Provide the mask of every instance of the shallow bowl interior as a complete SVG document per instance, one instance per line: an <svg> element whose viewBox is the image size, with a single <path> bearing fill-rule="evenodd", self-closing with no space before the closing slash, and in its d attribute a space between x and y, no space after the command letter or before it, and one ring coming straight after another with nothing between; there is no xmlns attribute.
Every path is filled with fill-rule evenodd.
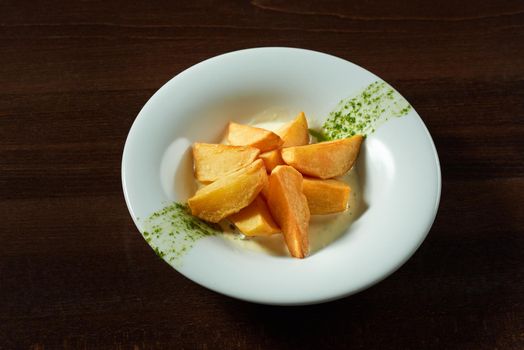
<svg viewBox="0 0 524 350"><path fill-rule="evenodd" d="M181 264L171 264L180 272L197 283L229 296L261 303L290 305L323 302L351 294L369 286L390 274L411 256L424 239L434 219L440 196L440 172L437 154L429 133L414 108L408 115L388 121L366 139L357 166L363 187L362 196L368 208L339 239L304 260L273 256L241 249L216 236L202 239L185 255ZM193 142L219 142L228 121L245 122L266 108L284 107L293 115L300 110L305 112L312 127L319 126L340 100L358 92L380 78L347 61L328 55L307 50L284 48L261 48L239 51L215 57L189 68L165 84L145 105L134 122L125 145L122 166L122 179L127 205L138 229L142 230L142 220L172 201L183 201L194 192L190 148Z"/></svg>

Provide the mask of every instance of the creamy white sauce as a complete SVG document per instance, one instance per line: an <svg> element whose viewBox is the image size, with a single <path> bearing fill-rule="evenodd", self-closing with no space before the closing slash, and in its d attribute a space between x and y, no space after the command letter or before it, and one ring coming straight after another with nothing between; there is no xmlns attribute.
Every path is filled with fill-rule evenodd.
<svg viewBox="0 0 524 350"><path fill-rule="evenodd" d="M351 190L348 209L344 212L327 215L311 215L309 230L310 254L320 250L341 236L347 229L362 213L365 208L361 195L361 190L357 171L354 167L344 176L339 179L349 184ZM227 224L223 224L224 233L223 238L235 246L241 248L277 256L289 256L282 234L276 234L266 237L246 237ZM294 114L285 109L279 107L266 110L254 116L248 123L251 125L267 129L273 131L277 130L284 124L294 118ZM227 140L222 140L222 143L227 143Z"/></svg>
<svg viewBox="0 0 524 350"><path fill-rule="evenodd" d="M263 111L257 114L252 117L248 124L258 127L266 129L274 132L284 125L286 122L291 121L294 117L294 115L290 113L290 111L284 108L279 107L275 107Z"/></svg>

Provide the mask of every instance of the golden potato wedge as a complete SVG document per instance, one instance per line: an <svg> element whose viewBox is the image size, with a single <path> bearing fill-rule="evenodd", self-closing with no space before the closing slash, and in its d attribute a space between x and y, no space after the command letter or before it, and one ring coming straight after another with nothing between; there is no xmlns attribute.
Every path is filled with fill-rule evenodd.
<svg viewBox="0 0 524 350"><path fill-rule="evenodd" d="M273 217L282 230L288 250L293 257L303 258L309 254L309 242L308 233L310 214L306 198L302 191L302 175L291 166L280 165L273 170L269 178L268 205Z"/></svg>
<svg viewBox="0 0 524 350"><path fill-rule="evenodd" d="M270 151L259 154L258 158L262 159L264 162L266 169L269 173L278 165L284 165L285 163L282 158L281 156L280 149L277 149Z"/></svg>
<svg viewBox="0 0 524 350"><path fill-rule="evenodd" d="M288 123L275 132L278 136L279 135L284 142L282 147L286 147L306 145L309 144L309 140L308 125L304 112L300 112L296 118L292 121Z"/></svg>
<svg viewBox="0 0 524 350"><path fill-rule="evenodd" d="M262 152L266 152L277 148L281 146L283 142L281 138L276 134L268 130L251 126L230 122L229 124L227 137L228 141L231 145L256 147Z"/></svg>
<svg viewBox="0 0 524 350"><path fill-rule="evenodd" d="M256 159L260 152L257 148L246 146L235 146L219 144L195 143L193 146L194 170L196 179L202 182L212 182L230 173L250 164Z"/></svg>
<svg viewBox="0 0 524 350"><path fill-rule="evenodd" d="M269 194L269 182L270 181L266 182L261 191L262 192L260 192L264 199L265 198L267 201Z"/></svg>
<svg viewBox="0 0 524 350"><path fill-rule="evenodd" d="M188 204L191 210L192 214L204 220L216 223L217 222L232 214L236 213L250 204L256 197L269 180L262 160L257 159L249 165L229 174L198 190L194 196L188 199Z"/></svg>
<svg viewBox="0 0 524 350"><path fill-rule="evenodd" d="M331 179L323 180L304 177L303 180L303 192L307 199L309 209L311 215L316 215L329 214L341 212L347 209L351 188L347 183L340 181Z"/></svg>
<svg viewBox="0 0 524 350"><path fill-rule="evenodd" d="M303 174L324 179L340 176L349 171L355 162L358 156L363 137L362 135L355 135L353 137L339 140L324 142L302 146L283 148L281 152L284 161L298 170Z"/></svg>
<svg viewBox="0 0 524 350"><path fill-rule="evenodd" d="M259 194L251 204L241 210L237 213L230 216L229 219L240 231L247 236L265 236L280 232L280 230L273 219L270 213L265 200Z"/></svg>

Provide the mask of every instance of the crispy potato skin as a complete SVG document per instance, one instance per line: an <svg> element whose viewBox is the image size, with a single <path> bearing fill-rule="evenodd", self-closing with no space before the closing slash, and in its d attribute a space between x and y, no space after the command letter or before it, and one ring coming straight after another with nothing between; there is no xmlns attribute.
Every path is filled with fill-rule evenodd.
<svg viewBox="0 0 524 350"><path fill-rule="evenodd" d="M229 217L229 219L241 232L247 236L266 236L280 232L280 228L278 227L270 213L270 212L265 200L259 194L250 205L244 208L237 213Z"/></svg>
<svg viewBox="0 0 524 350"><path fill-rule="evenodd" d="M268 180L267 173L262 160L257 160L249 165L225 176L214 182L198 190L194 196L188 199L188 204L191 210L192 214L204 220L216 223L230 215L238 212L249 205L266 185Z"/></svg>
<svg viewBox="0 0 524 350"><path fill-rule="evenodd" d="M300 146L309 144L309 140L308 125L304 112L300 112L295 119L285 125L275 132L280 136L284 143L283 143L282 147Z"/></svg>
<svg viewBox="0 0 524 350"><path fill-rule="evenodd" d="M259 158L263 160L268 173L270 173L276 166L285 164L281 156L280 149L276 149L271 151L270 151L259 154Z"/></svg>
<svg viewBox="0 0 524 350"><path fill-rule="evenodd" d="M323 180L304 177L303 182L303 192L307 199L308 205L311 215L320 215L341 212L347 209L351 189L349 185L344 182L332 179Z"/></svg>
<svg viewBox="0 0 524 350"><path fill-rule="evenodd" d="M212 182L251 163L256 159L260 152L257 148L246 146L235 146L220 144L196 143L193 146L194 171L196 179L204 183Z"/></svg>
<svg viewBox="0 0 524 350"><path fill-rule="evenodd" d="M231 145L256 147L262 152L266 152L278 148L283 144L283 140L276 134L268 130L251 126L230 122L228 128L228 133L227 137L228 141Z"/></svg>
<svg viewBox="0 0 524 350"><path fill-rule="evenodd" d="M303 258L307 256L309 252L309 244L308 233L310 214L306 198L302 191L302 175L296 170L289 166L282 165L276 167L272 172L269 178L268 205L275 220L280 227L284 236L286 244L291 255L297 258Z"/></svg>
<svg viewBox="0 0 524 350"><path fill-rule="evenodd" d="M340 176L349 171L354 164L358 156L363 139L363 135L356 135L350 138L313 144L302 146L298 146L283 148L281 152L283 160L289 165L297 169L303 174L324 179Z"/></svg>

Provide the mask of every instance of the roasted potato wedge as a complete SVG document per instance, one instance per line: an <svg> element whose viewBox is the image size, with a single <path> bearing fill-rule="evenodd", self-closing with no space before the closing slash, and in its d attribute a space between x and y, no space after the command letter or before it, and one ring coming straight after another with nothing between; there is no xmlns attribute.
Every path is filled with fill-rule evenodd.
<svg viewBox="0 0 524 350"><path fill-rule="evenodd" d="M341 212L347 209L351 188L347 183L340 181L331 179L323 180L304 177L303 182L303 192L307 199L308 205L311 215L316 215L329 214Z"/></svg>
<svg viewBox="0 0 524 350"><path fill-rule="evenodd" d="M266 182L262 189L260 193L261 193L261 194L266 200L267 201L269 194L269 182L270 181Z"/></svg>
<svg viewBox="0 0 524 350"><path fill-rule="evenodd" d="M205 183L212 182L230 173L250 164L256 159L260 152L257 148L246 146L235 146L220 144L196 143L193 146L194 171L196 179Z"/></svg>
<svg viewBox="0 0 524 350"><path fill-rule="evenodd" d="M264 162L267 171L270 173L276 166L285 164L281 156L280 149L277 149L270 151L259 154L258 158L262 159Z"/></svg>
<svg viewBox="0 0 524 350"><path fill-rule="evenodd" d="M265 236L280 232L279 228L276 224L271 215L265 200L259 194L251 204L241 210L237 213L230 216L229 219L239 230L241 232L247 236Z"/></svg>
<svg viewBox="0 0 524 350"><path fill-rule="evenodd" d="M256 147L262 152L266 152L280 147L283 143L282 139L276 134L268 130L251 126L230 122L229 125L227 139L231 145Z"/></svg>
<svg viewBox="0 0 524 350"><path fill-rule="evenodd" d="M289 165L297 169L303 174L324 179L340 176L344 174L351 169L358 156L363 137L362 135L356 135L350 138L307 145L283 148L281 152L283 160Z"/></svg>
<svg viewBox="0 0 524 350"><path fill-rule="evenodd" d="M257 159L249 165L229 174L198 190L194 196L188 199L188 204L191 210L192 214L204 220L216 223L230 215L238 212L250 204L257 196L268 181L268 177L262 160Z"/></svg>
<svg viewBox="0 0 524 350"><path fill-rule="evenodd" d="M280 165L273 170L269 178L268 205L273 217L281 229L285 239L286 244L291 255L298 258L303 258L309 254L309 242L308 233L310 214L306 198L302 191L302 185L303 179L301 174L296 170L290 166Z"/></svg>
<svg viewBox="0 0 524 350"><path fill-rule="evenodd" d="M276 131L276 134L279 135L284 142L282 146L283 147L300 146L309 144L309 140L308 125L304 112L300 112L296 118L282 127Z"/></svg>

